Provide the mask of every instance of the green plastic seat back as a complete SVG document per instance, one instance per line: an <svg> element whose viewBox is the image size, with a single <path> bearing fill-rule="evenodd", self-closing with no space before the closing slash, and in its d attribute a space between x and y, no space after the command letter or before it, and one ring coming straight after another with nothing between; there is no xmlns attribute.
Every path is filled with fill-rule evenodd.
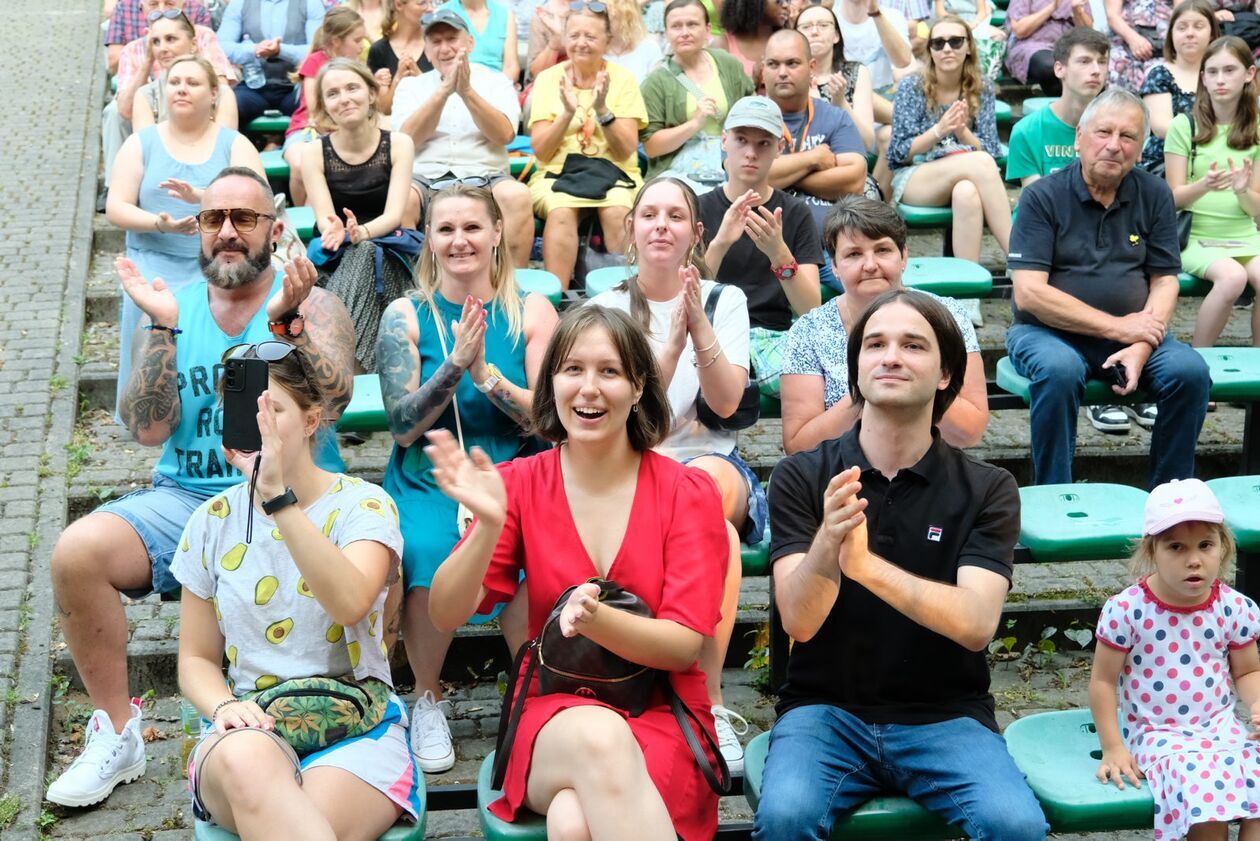
<svg viewBox="0 0 1260 841"><path fill-rule="evenodd" d="M985 298L991 293L993 286L993 275L982 266L969 260L953 257L915 257L908 261L902 280L904 286L944 296L967 298Z"/></svg>
<svg viewBox="0 0 1260 841"><path fill-rule="evenodd" d="M1023 100L1022 107L1022 112L1025 117L1036 112L1056 101L1058 97L1031 97Z"/></svg>
<svg viewBox="0 0 1260 841"><path fill-rule="evenodd" d="M928 207L897 203L896 210L910 228L928 228L945 227L952 224L953 215L951 207Z"/></svg>
<svg viewBox="0 0 1260 841"><path fill-rule="evenodd" d="M761 393L759 403L760 418L781 418L781 401L777 398Z"/></svg>
<svg viewBox="0 0 1260 841"><path fill-rule="evenodd" d="M606 266L591 271L586 275L585 284L587 298L591 298L621 283L636 271L631 267L621 266Z"/></svg>
<svg viewBox="0 0 1260 841"><path fill-rule="evenodd" d="M545 818L523 809L518 815L517 820L512 822L502 821L489 812L488 806L501 796L501 792L491 788L494 754L492 750L480 766L477 783L478 814L483 834L487 841L546 841L547 835Z"/></svg>
<svg viewBox="0 0 1260 841"><path fill-rule="evenodd" d="M1212 381L1211 395L1215 400L1260 401L1260 348L1219 348L1196 348L1208 364Z"/></svg>
<svg viewBox="0 0 1260 841"><path fill-rule="evenodd" d="M1133 542L1140 537L1146 492L1130 486L1102 483L1068 484L1032 486L1019 489L1021 501L1021 528L1020 543L1027 547L1036 562L1114 559L1128 557Z"/></svg>
<svg viewBox="0 0 1260 841"><path fill-rule="evenodd" d="M770 531L767 523L761 542L751 546L741 543L741 559L742 573L745 578L769 575L769 554L771 539Z"/></svg>
<svg viewBox="0 0 1260 841"><path fill-rule="evenodd" d="M279 180L287 179L290 174L289 163L285 160L281 149L275 149L261 153L261 158L267 178Z"/></svg>
<svg viewBox="0 0 1260 841"><path fill-rule="evenodd" d="M1220 504L1225 516L1226 523L1234 533L1239 550L1250 552L1260 551L1260 476L1241 476L1214 479L1207 482Z"/></svg>
<svg viewBox="0 0 1260 841"><path fill-rule="evenodd" d="M1015 720L1004 733L1008 749L1038 799L1053 830L1058 833L1111 831L1123 829L1150 829L1153 825L1153 801L1147 784L1137 789L1128 784L1123 791L1112 784L1103 785L1094 777L1101 755L1101 749L1091 715L1087 709L1035 714Z"/></svg>
<svg viewBox="0 0 1260 841"><path fill-rule="evenodd" d="M285 215L288 223L294 228L295 232L303 243L308 243L316 234L314 209L308 206L296 206L285 209Z"/></svg>
<svg viewBox="0 0 1260 841"><path fill-rule="evenodd" d="M563 291L560 280L552 273L543 269L526 268L515 270L516 281L524 292L536 292L546 297L554 306L558 306L561 300Z"/></svg>
<svg viewBox="0 0 1260 841"><path fill-rule="evenodd" d="M995 99L995 120L998 125L1010 125L1013 121L1013 113L1010 104L1000 99Z"/></svg>
<svg viewBox="0 0 1260 841"><path fill-rule="evenodd" d="M375 374L362 374L354 377L353 392L351 401L337 422L337 428L342 431L370 432L388 429L388 420L383 404L379 377Z"/></svg>
<svg viewBox="0 0 1260 841"><path fill-rule="evenodd" d="M251 134L282 134L289 128L291 117L283 115L263 115L251 121L245 131Z"/></svg>

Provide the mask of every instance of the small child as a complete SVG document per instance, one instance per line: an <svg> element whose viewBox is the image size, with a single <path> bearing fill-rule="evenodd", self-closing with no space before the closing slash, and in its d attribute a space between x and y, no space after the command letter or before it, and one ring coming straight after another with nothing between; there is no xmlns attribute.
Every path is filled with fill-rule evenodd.
<svg viewBox="0 0 1260 841"><path fill-rule="evenodd" d="M1136 787L1143 776L1149 780L1155 803L1154 838L1228 838L1228 822L1243 819L1239 839L1260 839L1260 748L1235 714L1235 692L1247 704L1251 726L1260 725L1260 611L1254 601L1226 585L1218 577L1235 555L1235 542L1216 498L1201 480L1191 479L1166 483L1153 490L1146 502L1142 540L1131 560L1142 574L1137 583L1107 601L1100 616L1089 696L1092 714L1103 749L1097 778L1124 788L1126 779Z"/></svg>

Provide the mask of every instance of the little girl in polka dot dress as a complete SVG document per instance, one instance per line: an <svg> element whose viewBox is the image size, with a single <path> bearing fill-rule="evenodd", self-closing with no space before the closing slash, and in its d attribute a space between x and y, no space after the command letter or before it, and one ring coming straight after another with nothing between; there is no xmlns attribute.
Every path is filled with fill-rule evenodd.
<svg viewBox="0 0 1260 841"><path fill-rule="evenodd" d="M1142 572L1139 582L1107 600L1100 616L1089 698L1102 749L1098 778L1124 789L1126 780L1136 787L1143 776L1149 781L1155 804L1154 839L1227 838L1228 822L1242 820L1240 839L1260 839L1260 743L1235 713L1236 694L1246 704L1251 727L1260 726L1260 610L1254 602L1217 578L1235 555L1235 542L1216 499L1205 483L1190 479L1163 484L1151 492L1145 507L1143 536L1132 562Z"/></svg>

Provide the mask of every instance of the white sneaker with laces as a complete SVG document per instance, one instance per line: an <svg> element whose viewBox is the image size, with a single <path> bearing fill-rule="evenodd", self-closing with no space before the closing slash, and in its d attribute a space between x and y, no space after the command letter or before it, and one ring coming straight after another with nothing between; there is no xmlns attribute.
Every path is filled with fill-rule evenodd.
<svg viewBox="0 0 1260 841"><path fill-rule="evenodd" d="M411 722L410 742L413 758L419 768L426 773L442 773L452 768L455 760L451 734L441 704L449 705L448 701L437 701L432 691L428 690L417 698Z"/></svg>
<svg viewBox="0 0 1260 841"><path fill-rule="evenodd" d="M144 774L146 765L145 747L141 731L141 710L138 700L131 699L132 716L120 733L116 733L109 715L103 709L94 711L85 729L85 744L81 753L47 790L46 799L57 804L70 807L85 807L101 802L109 796L117 785L132 782Z"/></svg>
<svg viewBox="0 0 1260 841"><path fill-rule="evenodd" d="M1131 426L1128 416L1122 407L1114 405L1087 406L1087 416L1094 427L1100 431L1107 433L1123 434L1130 432Z"/></svg>
<svg viewBox="0 0 1260 841"><path fill-rule="evenodd" d="M748 733L748 723L742 716L721 705L713 705L711 710L715 723L715 728L719 749L732 775L742 773L744 765L744 751L737 736ZM731 719L737 719L739 723L738 729Z"/></svg>

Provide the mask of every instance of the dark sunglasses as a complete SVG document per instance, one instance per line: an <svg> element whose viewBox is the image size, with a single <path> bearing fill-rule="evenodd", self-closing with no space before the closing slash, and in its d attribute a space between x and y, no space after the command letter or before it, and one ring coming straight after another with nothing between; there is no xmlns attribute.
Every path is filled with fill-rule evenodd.
<svg viewBox="0 0 1260 841"><path fill-rule="evenodd" d="M221 229L225 219L229 218L235 230L242 233L247 233L252 231L256 228L260 217L276 220L276 215L262 213L246 208L234 208L232 209L216 209L204 210L197 214L197 220L200 231L207 234L217 234Z"/></svg>
<svg viewBox="0 0 1260 841"><path fill-rule="evenodd" d="M931 51L940 51L944 50L946 46L955 51L959 50L967 43L967 39L963 36L955 36L947 38L942 38L938 37L929 39L928 44Z"/></svg>
<svg viewBox="0 0 1260 841"><path fill-rule="evenodd" d="M183 16L183 11L176 9L168 9L166 10L156 10L147 14L147 22L153 23L163 18L170 19L175 19Z"/></svg>
<svg viewBox="0 0 1260 841"><path fill-rule="evenodd" d="M296 350L296 346L287 342L276 340L268 340L257 343L242 343L231 346L223 354L220 361L224 362L236 358L240 359L253 358L261 359L269 363L281 361Z"/></svg>
<svg viewBox="0 0 1260 841"><path fill-rule="evenodd" d="M490 186L490 178L483 176L468 176L464 177L456 177L440 179L431 183L429 189L433 192L437 192L456 185L484 188Z"/></svg>
<svg viewBox="0 0 1260 841"><path fill-rule="evenodd" d="M576 12L586 10L599 14L603 14L607 12L607 4L598 0L573 0L569 4L569 10Z"/></svg>

